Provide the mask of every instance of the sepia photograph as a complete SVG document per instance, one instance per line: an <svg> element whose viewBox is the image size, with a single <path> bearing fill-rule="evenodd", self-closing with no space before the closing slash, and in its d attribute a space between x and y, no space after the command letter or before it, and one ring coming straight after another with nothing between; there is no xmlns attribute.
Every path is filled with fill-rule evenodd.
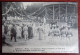
<svg viewBox="0 0 80 55"><path fill-rule="evenodd" d="M77 2L2 2L2 53L79 53L78 44L78 13Z"/></svg>

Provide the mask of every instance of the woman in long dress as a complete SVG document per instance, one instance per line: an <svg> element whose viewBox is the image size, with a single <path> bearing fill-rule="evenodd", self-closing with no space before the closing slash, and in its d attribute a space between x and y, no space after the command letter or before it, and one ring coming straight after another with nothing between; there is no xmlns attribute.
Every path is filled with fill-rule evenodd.
<svg viewBox="0 0 80 55"><path fill-rule="evenodd" d="M22 31L20 26L18 25L16 26L17 30L17 37L20 38L21 38L21 31Z"/></svg>
<svg viewBox="0 0 80 55"><path fill-rule="evenodd" d="M38 27L39 39L40 40L44 39L44 32L43 27L40 23L40 26Z"/></svg>
<svg viewBox="0 0 80 55"><path fill-rule="evenodd" d="M12 35L11 34L11 32L12 24L9 24L8 27L8 36Z"/></svg>

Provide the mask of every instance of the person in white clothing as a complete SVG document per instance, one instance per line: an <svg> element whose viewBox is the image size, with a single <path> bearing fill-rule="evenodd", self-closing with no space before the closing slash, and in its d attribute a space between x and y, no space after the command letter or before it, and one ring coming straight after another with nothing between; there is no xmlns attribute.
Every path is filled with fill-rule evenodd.
<svg viewBox="0 0 80 55"><path fill-rule="evenodd" d="M23 29L23 33L25 40L28 40L28 26L26 25L24 25Z"/></svg>
<svg viewBox="0 0 80 55"><path fill-rule="evenodd" d="M8 36L12 35L11 34L11 32L12 24L9 24L8 27Z"/></svg>
<svg viewBox="0 0 80 55"><path fill-rule="evenodd" d="M22 32L20 25L15 26L17 27L17 37L20 38L21 38L21 30Z"/></svg>

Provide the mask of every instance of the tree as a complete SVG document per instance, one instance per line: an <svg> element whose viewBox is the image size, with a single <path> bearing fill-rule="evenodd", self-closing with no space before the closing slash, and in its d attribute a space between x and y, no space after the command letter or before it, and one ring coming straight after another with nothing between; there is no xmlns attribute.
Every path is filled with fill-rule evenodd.
<svg viewBox="0 0 80 55"><path fill-rule="evenodd" d="M2 15L5 16L7 15L16 16L14 15L19 16L24 15L20 12L23 10L21 6L21 2L2 2Z"/></svg>

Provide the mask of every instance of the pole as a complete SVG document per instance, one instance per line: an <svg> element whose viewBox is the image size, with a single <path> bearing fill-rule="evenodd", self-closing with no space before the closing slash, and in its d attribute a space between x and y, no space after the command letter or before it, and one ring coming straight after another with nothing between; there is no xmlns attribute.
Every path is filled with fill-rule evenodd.
<svg viewBox="0 0 80 55"><path fill-rule="evenodd" d="M53 22L54 20L54 4L53 6Z"/></svg>
<svg viewBox="0 0 80 55"><path fill-rule="evenodd" d="M67 3L66 5L66 23L67 21Z"/></svg>
<svg viewBox="0 0 80 55"><path fill-rule="evenodd" d="M46 23L47 15L47 10L45 6L45 12L44 21L44 25Z"/></svg>
<svg viewBox="0 0 80 55"><path fill-rule="evenodd" d="M59 22L60 20L60 3L59 5Z"/></svg>

